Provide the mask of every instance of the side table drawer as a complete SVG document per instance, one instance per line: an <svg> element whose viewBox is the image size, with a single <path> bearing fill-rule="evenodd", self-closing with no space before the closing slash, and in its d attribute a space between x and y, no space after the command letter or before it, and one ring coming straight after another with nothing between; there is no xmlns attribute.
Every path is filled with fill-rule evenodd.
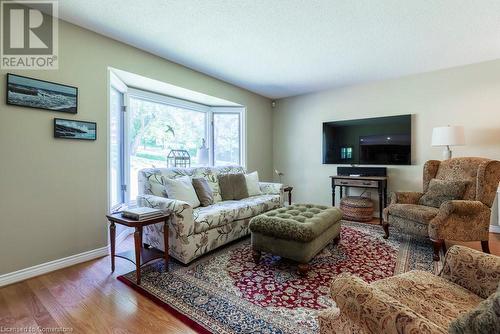
<svg viewBox="0 0 500 334"><path fill-rule="evenodd" d="M334 185L339 186L346 186L365 187L378 188L378 182L376 181L366 180L362 180L342 179L334 179Z"/></svg>

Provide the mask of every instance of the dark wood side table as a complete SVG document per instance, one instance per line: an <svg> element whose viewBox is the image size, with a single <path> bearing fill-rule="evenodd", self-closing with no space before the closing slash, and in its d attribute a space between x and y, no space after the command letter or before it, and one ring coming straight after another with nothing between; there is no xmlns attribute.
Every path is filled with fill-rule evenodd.
<svg viewBox="0 0 500 334"><path fill-rule="evenodd" d="M161 215L163 216L138 221L126 218L121 216L121 213L115 213L106 216L110 223L109 229L110 231L111 257L111 271L114 272L115 268L115 257L119 257L127 260L135 264L136 268L136 281L139 286L141 282L141 273L140 269L142 265L159 258L164 258L166 268L168 268L168 262L169 258L168 251L168 225L169 215ZM153 248L149 249L143 247L142 239L143 227L163 222L164 224L164 235L165 253ZM135 228L134 238L135 244L135 249L117 254L115 252L116 224L124 225L128 227Z"/></svg>
<svg viewBox="0 0 500 334"><path fill-rule="evenodd" d="M387 205L387 189L388 177L384 176L343 176L338 175L334 176L330 176L331 180L332 190L332 206L335 206L335 188L340 186L340 198L344 197L343 196L343 191L344 187L367 188L377 189L378 193L379 200L380 224L384 223L383 222L383 216L382 214L383 210Z"/></svg>
<svg viewBox="0 0 500 334"><path fill-rule="evenodd" d="M285 186L283 190L286 193L288 193L288 200L290 206L292 203L292 193L293 187L291 186Z"/></svg>

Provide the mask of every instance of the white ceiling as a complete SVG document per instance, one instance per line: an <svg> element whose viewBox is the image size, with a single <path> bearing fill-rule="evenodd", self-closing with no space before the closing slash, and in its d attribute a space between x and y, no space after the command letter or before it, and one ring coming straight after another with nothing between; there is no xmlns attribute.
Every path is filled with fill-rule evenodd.
<svg viewBox="0 0 500 334"><path fill-rule="evenodd" d="M330 88L424 72L500 58L500 1L496 0L141 0L60 0L60 18L137 47L191 68L265 96L275 98L290 96Z"/></svg>

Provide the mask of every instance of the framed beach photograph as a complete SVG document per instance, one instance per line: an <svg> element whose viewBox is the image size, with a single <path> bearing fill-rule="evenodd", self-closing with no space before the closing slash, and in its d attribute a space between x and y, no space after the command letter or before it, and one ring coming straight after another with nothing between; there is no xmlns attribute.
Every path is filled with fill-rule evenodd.
<svg viewBox="0 0 500 334"><path fill-rule="evenodd" d="M77 114L78 88L70 86L21 76L7 73L7 85L6 104L34 108L63 112Z"/></svg>
<svg viewBox="0 0 500 334"><path fill-rule="evenodd" d="M93 122L74 120L55 118L54 121L54 137L57 138L71 139L86 140L97 140L97 124Z"/></svg>

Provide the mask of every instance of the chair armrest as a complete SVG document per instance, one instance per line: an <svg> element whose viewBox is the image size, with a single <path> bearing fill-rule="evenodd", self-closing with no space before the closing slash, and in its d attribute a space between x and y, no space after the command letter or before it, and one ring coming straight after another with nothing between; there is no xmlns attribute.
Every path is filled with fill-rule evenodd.
<svg viewBox="0 0 500 334"><path fill-rule="evenodd" d="M448 239L460 241L475 241L488 240L491 209L480 201L458 200L453 200L442 203L438 214L429 224L429 235L431 239L438 240Z"/></svg>
<svg viewBox="0 0 500 334"><path fill-rule="evenodd" d="M194 226L193 209L187 202L151 195L138 195L137 200L138 206L150 207L162 210L164 213L173 214L173 219L170 219L170 224L177 238L184 242L186 242L188 236L194 234Z"/></svg>
<svg viewBox="0 0 500 334"><path fill-rule="evenodd" d="M279 195L283 193L284 186L280 183L264 182L259 182L260 189L263 195L264 194L275 195Z"/></svg>
<svg viewBox="0 0 500 334"><path fill-rule="evenodd" d="M281 206L283 206L285 201L284 188L283 184L279 183L265 182L259 182L260 189L262 194L265 195L280 195L280 200Z"/></svg>
<svg viewBox="0 0 500 334"><path fill-rule="evenodd" d="M340 310L340 314L348 318L366 333L384 333L388 334L405 333L446 333L448 329L440 327L426 319L395 299L355 276L346 273L342 273L332 282L331 289L331 295Z"/></svg>
<svg viewBox="0 0 500 334"><path fill-rule="evenodd" d="M500 257L474 250L464 246L455 245L450 248L446 254L443 267L439 276L463 287L476 294L482 298L486 298L496 291L498 285L500 280Z"/></svg>
<svg viewBox="0 0 500 334"><path fill-rule="evenodd" d="M418 204L419 199L423 196L423 192L395 192L391 194L391 200L390 204Z"/></svg>
<svg viewBox="0 0 500 334"><path fill-rule="evenodd" d="M483 203L479 201L465 200L453 200L451 201L447 201L443 203L440 207L440 215L449 215L453 214L462 215L473 215L481 213L481 211L486 210L490 211L490 208Z"/></svg>

